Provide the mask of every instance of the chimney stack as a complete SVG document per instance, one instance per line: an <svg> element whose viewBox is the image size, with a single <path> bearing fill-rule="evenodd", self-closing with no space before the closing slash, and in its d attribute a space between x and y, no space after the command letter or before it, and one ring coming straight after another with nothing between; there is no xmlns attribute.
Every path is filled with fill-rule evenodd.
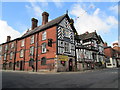
<svg viewBox="0 0 120 90"><path fill-rule="evenodd" d="M42 25L44 25L48 22L48 18L49 14L47 12L43 12L42 15Z"/></svg>
<svg viewBox="0 0 120 90"><path fill-rule="evenodd" d="M7 42L9 42L11 38L11 36L7 36Z"/></svg>
<svg viewBox="0 0 120 90"><path fill-rule="evenodd" d="M104 47L107 47L108 46L106 41L104 44Z"/></svg>
<svg viewBox="0 0 120 90"><path fill-rule="evenodd" d="M33 18L31 19L32 23L32 27L31 28L32 30L37 27L38 21L37 19Z"/></svg>

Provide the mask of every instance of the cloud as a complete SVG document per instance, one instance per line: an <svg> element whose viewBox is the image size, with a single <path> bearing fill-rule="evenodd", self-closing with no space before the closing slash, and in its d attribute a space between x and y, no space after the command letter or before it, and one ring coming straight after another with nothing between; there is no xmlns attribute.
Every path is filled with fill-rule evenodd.
<svg viewBox="0 0 120 90"><path fill-rule="evenodd" d="M110 10L116 14L118 14L118 5L114 5L114 6L109 7L109 11Z"/></svg>
<svg viewBox="0 0 120 90"><path fill-rule="evenodd" d="M80 4L74 4L70 12L70 14L76 17L80 17L75 19L75 24L74 22L75 27L79 34L85 33L87 31L92 32L96 30L96 31L104 33L108 32L111 28L115 27L118 23L118 22L114 16L106 16L102 17L100 13L102 12L100 9L100 8L95 9L93 13L93 14L86 13L88 12L82 8L81 8Z"/></svg>
<svg viewBox="0 0 120 90"><path fill-rule="evenodd" d="M1 31L0 36L0 43L2 43L6 42L7 36L9 36L10 34L12 40L13 39L14 39L20 36L21 35L20 32L19 32L15 30L10 26L8 24L6 21L0 20L0 33Z"/></svg>
<svg viewBox="0 0 120 90"><path fill-rule="evenodd" d="M40 18L43 11L39 4L38 5L37 0L28 0L30 3L30 5L26 5L24 6L28 9L29 13L34 14L35 17ZM43 3L42 1L42 5L43 7ZM42 0L44 1L46 0ZM47 4L46 3L46 5L47 5Z"/></svg>
<svg viewBox="0 0 120 90"><path fill-rule="evenodd" d="M62 0L52 0L57 8L62 8L63 6L63 2L60 1Z"/></svg>

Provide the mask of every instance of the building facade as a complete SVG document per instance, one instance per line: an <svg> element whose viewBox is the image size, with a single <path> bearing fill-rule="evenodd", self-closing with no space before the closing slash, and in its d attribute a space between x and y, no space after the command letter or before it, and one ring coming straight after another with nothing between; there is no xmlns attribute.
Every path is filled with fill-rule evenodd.
<svg viewBox="0 0 120 90"><path fill-rule="evenodd" d="M87 32L85 33L77 36L76 39L76 52L77 62L77 66L78 70L92 69L97 68L105 67L104 54L104 49L103 45L104 43L101 37L99 36L101 35L97 35L96 31L91 33Z"/></svg>
<svg viewBox="0 0 120 90"><path fill-rule="evenodd" d="M42 15L42 25L38 26L38 20L34 18L31 19L32 23L31 30L27 30L27 32L23 35L20 37L13 40L10 40L10 36L7 37L7 42L4 43L0 45L0 59L2 62L0 63L3 69L12 70L22 70L29 71L33 70L35 71L48 70L53 71L51 70L58 71L74 71L76 67L75 54L75 43L74 38L76 33L77 33L75 29L73 24L73 20L69 18L68 14L65 14L55 19L48 22L48 19L49 15L47 12L43 12Z"/></svg>
<svg viewBox="0 0 120 90"><path fill-rule="evenodd" d="M113 43L113 47L109 46L108 47L106 42L104 45L104 50L106 62L106 67L109 68L120 67L120 46L119 48L118 43Z"/></svg>

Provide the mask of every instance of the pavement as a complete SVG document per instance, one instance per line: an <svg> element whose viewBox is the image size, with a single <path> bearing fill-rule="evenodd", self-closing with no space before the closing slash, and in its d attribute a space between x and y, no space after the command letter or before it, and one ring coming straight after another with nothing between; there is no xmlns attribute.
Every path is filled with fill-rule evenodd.
<svg viewBox="0 0 120 90"><path fill-rule="evenodd" d="M109 68L105 68L103 69L93 69L89 70L75 71L66 72L62 72L48 71L41 71L37 72L29 71L22 71L14 70L16 71L12 70L0 70L3 72L13 72L22 73L35 74L71 74L69 73L73 74L71 73L75 74L73 73L79 73L92 72L96 71L105 70ZM116 69L117 69L117 68L116 67Z"/></svg>

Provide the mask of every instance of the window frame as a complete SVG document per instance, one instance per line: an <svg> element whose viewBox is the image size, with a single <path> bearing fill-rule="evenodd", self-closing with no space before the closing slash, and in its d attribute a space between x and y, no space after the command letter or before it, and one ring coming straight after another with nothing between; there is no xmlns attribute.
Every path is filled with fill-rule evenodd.
<svg viewBox="0 0 120 90"><path fill-rule="evenodd" d="M33 56L34 54L34 46L31 46L30 49L30 56Z"/></svg>
<svg viewBox="0 0 120 90"><path fill-rule="evenodd" d="M46 57L42 57L41 60L41 65L47 65L46 62L47 61Z"/></svg>
<svg viewBox="0 0 120 90"><path fill-rule="evenodd" d="M13 56L13 52L10 52L10 60L12 60ZM11 55L12 53L12 57Z"/></svg>
<svg viewBox="0 0 120 90"><path fill-rule="evenodd" d="M47 38L47 32L45 30L42 34L42 40L46 40Z"/></svg>
<svg viewBox="0 0 120 90"><path fill-rule="evenodd" d="M30 44L33 44L35 40L34 41L35 37L33 34L30 39Z"/></svg>
<svg viewBox="0 0 120 90"><path fill-rule="evenodd" d="M47 47L46 49L47 45L46 43L42 43L41 47L42 53L46 53L47 51ZM42 50L45 48L45 51ZM45 45L45 46L44 47L44 45Z"/></svg>
<svg viewBox="0 0 120 90"><path fill-rule="evenodd" d="M23 58L24 56L24 50L22 48L20 51L20 58Z"/></svg>
<svg viewBox="0 0 120 90"><path fill-rule="evenodd" d="M24 47L24 40L21 40L21 47Z"/></svg>

